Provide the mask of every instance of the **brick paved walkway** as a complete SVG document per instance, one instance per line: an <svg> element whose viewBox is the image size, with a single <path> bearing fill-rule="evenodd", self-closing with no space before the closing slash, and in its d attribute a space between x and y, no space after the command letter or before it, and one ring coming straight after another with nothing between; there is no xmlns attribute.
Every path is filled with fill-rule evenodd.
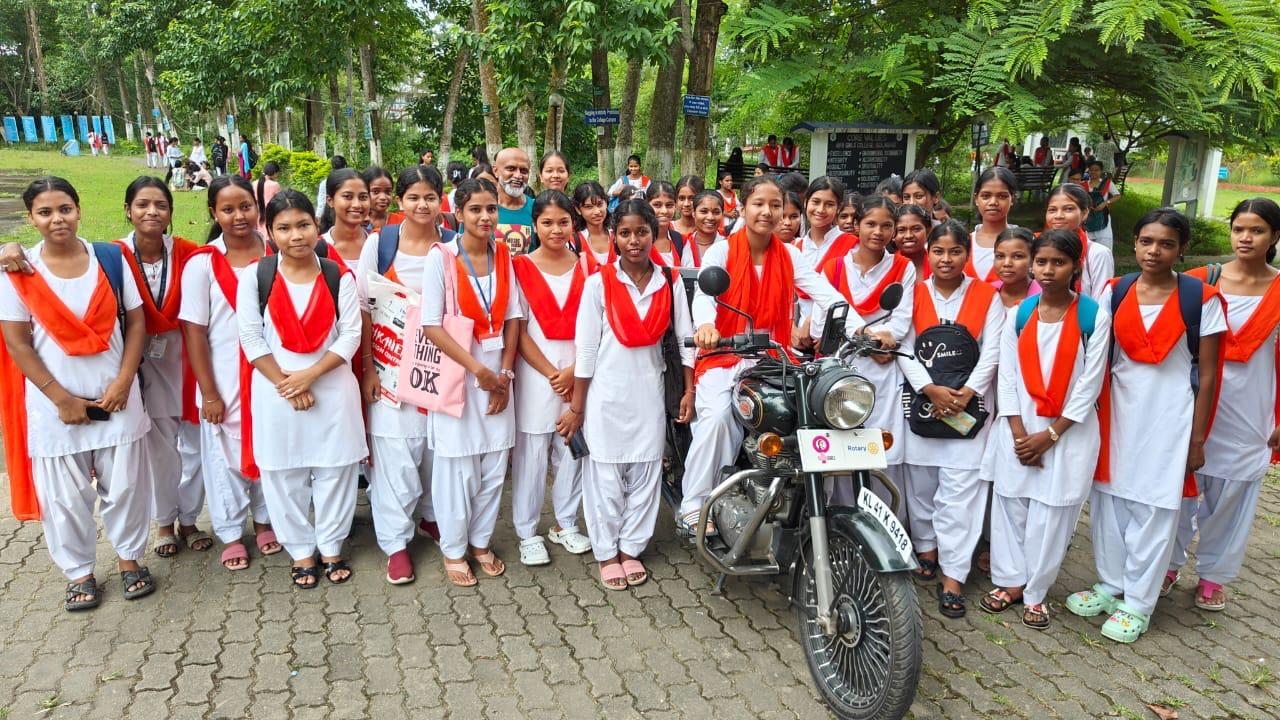
<svg viewBox="0 0 1280 720"><path fill-rule="evenodd" d="M591 563L553 548L553 565L532 572L520 566L506 510L495 546L510 568L504 579L482 579L477 590L446 587L436 550L417 542L418 582L405 588L386 585L366 503L361 500L351 545L356 576L350 584L303 592L290 588L284 553L265 560L254 554L251 570L230 574L216 565L216 555L184 551L174 560L147 557L161 591L136 603L125 603L108 546L100 544L99 577L106 581L106 602L95 612L73 615L61 610L63 579L51 566L37 524L20 525L2 511L0 539L0 718L478 718L641 717L828 718L812 689L784 598L763 582L730 581L725 597L713 596L707 572L672 537L671 522L664 518L648 561L654 580L631 594L601 591ZM1178 709L1181 718L1280 718L1280 630L1273 613L1280 605L1280 481L1267 481L1244 572L1226 613L1203 613L1192 606L1193 574L1158 608L1152 632L1130 649L1098 636L1098 625L1064 614L1061 599L1094 580L1085 518L1053 594L1057 611L1051 631L1037 634L1009 618L992 618L975 609L986 579L967 588L972 609L966 620L941 622L932 593L920 588L926 619L925 666L913 715L919 718L1155 718L1145 704L1159 702Z"/></svg>

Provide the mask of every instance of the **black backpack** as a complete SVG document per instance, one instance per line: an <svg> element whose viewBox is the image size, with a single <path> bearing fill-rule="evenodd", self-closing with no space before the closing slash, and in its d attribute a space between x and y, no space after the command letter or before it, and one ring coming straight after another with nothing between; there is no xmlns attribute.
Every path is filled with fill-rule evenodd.
<svg viewBox="0 0 1280 720"><path fill-rule="evenodd" d="M976 366L980 355L979 344L963 324L945 323L927 328L918 335L915 344L915 357L927 370L933 384L954 389L960 388ZM904 406L910 428L918 436L942 439L973 439L984 426L989 414L981 395L974 395L965 410L977 421L968 433L962 434L942 421L931 416L932 403L924 393L912 390L908 384L904 384Z"/></svg>
<svg viewBox="0 0 1280 720"><path fill-rule="evenodd" d="M265 313L277 269L279 256L272 254L263 257L257 264L258 297L260 313ZM333 301L335 309L335 318L340 315L339 302L339 289L341 272L336 262L323 258L318 258L322 275ZM322 243L319 247L325 247Z"/></svg>

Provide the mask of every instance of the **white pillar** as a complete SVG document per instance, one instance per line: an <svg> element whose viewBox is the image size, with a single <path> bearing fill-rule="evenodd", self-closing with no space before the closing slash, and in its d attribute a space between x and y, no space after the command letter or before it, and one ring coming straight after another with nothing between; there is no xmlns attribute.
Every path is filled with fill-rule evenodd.
<svg viewBox="0 0 1280 720"><path fill-rule="evenodd" d="M809 181L826 174L826 167L828 144L830 132L826 130L815 130L811 134Z"/></svg>
<svg viewBox="0 0 1280 720"><path fill-rule="evenodd" d="M1214 211L1216 196L1216 192L1219 182L1218 170L1221 164L1222 152L1221 148L1211 148L1206 149L1204 156L1204 160L1201 170L1199 200L1197 215L1201 217L1212 217Z"/></svg>

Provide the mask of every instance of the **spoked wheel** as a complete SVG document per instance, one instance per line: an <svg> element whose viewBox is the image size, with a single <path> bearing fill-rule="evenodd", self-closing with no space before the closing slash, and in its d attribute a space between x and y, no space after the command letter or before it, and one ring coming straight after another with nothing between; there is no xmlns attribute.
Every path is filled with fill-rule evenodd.
<svg viewBox="0 0 1280 720"><path fill-rule="evenodd" d="M812 676L825 701L841 720L897 720L905 716L915 695L922 661L922 619L914 587L906 572L881 574L873 570L852 538L838 528L829 528L828 534L837 626L835 633L828 633L819 621L810 552L805 552L804 566L797 579L796 610L800 638Z"/></svg>

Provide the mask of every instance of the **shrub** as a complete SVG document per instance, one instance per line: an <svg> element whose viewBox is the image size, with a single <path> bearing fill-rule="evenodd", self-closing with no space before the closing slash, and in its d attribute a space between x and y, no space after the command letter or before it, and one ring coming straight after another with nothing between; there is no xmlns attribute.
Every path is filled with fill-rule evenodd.
<svg viewBox="0 0 1280 720"><path fill-rule="evenodd" d="M1126 256L1131 258L1133 246L1132 240L1133 230L1138 220L1149 211L1160 206L1159 201L1152 197L1134 193L1124 195L1111 206L1112 225L1117 257ZM1229 225L1223 221L1210 218L1192 218L1191 242L1186 255L1209 256L1226 255L1231 253Z"/></svg>
<svg viewBox="0 0 1280 720"><path fill-rule="evenodd" d="M278 178L282 185L294 188L313 195L318 187L327 177L330 171L330 164L328 159L321 157L310 151L300 150L294 151L275 144L266 144L253 171L254 179L260 174L261 168L268 160L277 163L282 170Z"/></svg>

